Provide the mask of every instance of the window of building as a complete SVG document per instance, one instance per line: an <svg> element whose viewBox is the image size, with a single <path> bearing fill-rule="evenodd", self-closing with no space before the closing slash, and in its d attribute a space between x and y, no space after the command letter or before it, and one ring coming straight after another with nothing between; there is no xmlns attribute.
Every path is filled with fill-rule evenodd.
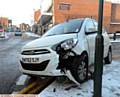
<svg viewBox="0 0 120 97"><path fill-rule="evenodd" d="M59 6L59 10L70 10L70 6L72 6L70 4L62 3L60 3Z"/></svg>

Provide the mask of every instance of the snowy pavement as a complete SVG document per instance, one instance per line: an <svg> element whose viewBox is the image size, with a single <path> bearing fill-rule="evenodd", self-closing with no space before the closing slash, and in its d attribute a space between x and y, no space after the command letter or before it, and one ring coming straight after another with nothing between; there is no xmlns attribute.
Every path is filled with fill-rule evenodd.
<svg viewBox="0 0 120 97"><path fill-rule="evenodd" d="M92 97L93 95L93 80L88 80L90 81L85 82L79 86L76 86L73 82L72 84L68 83L58 83L57 81L52 83L51 85L38 95L40 96L38 97ZM120 62L118 61L113 61L112 64L105 65L104 67L103 78L102 90L102 94L103 96L101 97L120 97Z"/></svg>
<svg viewBox="0 0 120 97"><path fill-rule="evenodd" d="M23 35L23 37L32 37L39 38L40 36L34 33L30 32L25 32Z"/></svg>
<svg viewBox="0 0 120 97"><path fill-rule="evenodd" d="M111 39L111 42L120 42L120 39L116 39L116 40Z"/></svg>
<svg viewBox="0 0 120 97"><path fill-rule="evenodd" d="M5 36L4 38L0 38L0 40L8 39L12 36L12 32L7 32L6 31Z"/></svg>
<svg viewBox="0 0 120 97"><path fill-rule="evenodd" d="M13 36L13 32L10 32L5 34L5 39L8 39Z"/></svg>

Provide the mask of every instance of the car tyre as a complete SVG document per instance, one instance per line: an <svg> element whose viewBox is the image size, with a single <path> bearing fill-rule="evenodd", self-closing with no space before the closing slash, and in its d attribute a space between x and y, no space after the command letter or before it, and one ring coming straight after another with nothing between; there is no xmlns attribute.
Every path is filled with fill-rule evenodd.
<svg viewBox="0 0 120 97"><path fill-rule="evenodd" d="M110 64L112 61L112 50L109 48L108 54L106 58L105 59L105 64Z"/></svg>
<svg viewBox="0 0 120 97"><path fill-rule="evenodd" d="M73 61L72 68L70 70L72 75L75 79L77 82L82 83L88 79L88 58L87 54L83 53L85 54L83 54L79 57L76 57Z"/></svg>

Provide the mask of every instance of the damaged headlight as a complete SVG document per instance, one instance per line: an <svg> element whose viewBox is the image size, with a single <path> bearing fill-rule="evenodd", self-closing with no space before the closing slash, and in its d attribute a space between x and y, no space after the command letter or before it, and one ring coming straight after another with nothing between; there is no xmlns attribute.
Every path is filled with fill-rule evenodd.
<svg viewBox="0 0 120 97"><path fill-rule="evenodd" d="M78 41L77 39L69 39L61 43L61 48L65 49L63 50L68 50L74 48L76 45Z"/></svg>

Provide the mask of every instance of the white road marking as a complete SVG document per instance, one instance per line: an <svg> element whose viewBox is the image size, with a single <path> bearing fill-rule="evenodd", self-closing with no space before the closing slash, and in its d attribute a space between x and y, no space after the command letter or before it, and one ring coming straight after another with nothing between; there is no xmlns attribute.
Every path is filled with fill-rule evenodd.
<svg viewBox="0 0 120 97"><path fill-rule="evenodd" d="M16 85L24 85L28 77L27 75L21 75L16 83Z"/></svg>

